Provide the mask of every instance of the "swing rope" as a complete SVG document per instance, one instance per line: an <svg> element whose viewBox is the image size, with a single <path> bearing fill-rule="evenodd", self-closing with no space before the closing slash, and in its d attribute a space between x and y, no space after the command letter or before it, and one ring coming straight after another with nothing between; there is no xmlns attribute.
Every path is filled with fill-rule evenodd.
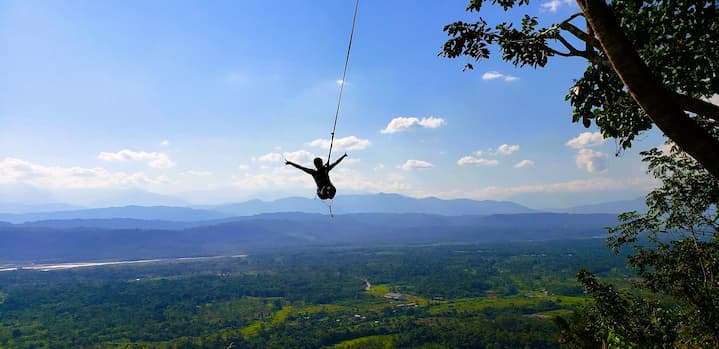
<svg viewBox="0 0 719 349"><path fill-rule="evenodd" d="M335 116L333 127L331 134L331 139L327 161L327 165L329 165L333 146L334 137L340 109L343 93L343 89L345 84L347 71L355 28L356 21L359 2L359 0L356 0L355 5L352 24L346 56L340 88L337 106Z"/></svg>

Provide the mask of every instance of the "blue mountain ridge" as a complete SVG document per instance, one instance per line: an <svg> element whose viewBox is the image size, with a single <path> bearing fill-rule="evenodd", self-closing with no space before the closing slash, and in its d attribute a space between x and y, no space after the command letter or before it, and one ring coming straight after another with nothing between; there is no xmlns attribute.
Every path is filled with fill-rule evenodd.
<svg viewBox="0 0 719 349"><path fill-rule="evenodd" d="M246 216L278 212L295 212L328 214L328 206L318 199L292 197L271 201L251 200L246 202L206 206L188 207L166 206L129 206L46 212L37 212L17 214L0 213L0 221L16 223L52 220L125 218L132 219L186 222L222 219L237 216ZM335 214L364 213L421 213L453 216L525 213L540 212L508 201L494 201L488 200L480 201L465 199L446 200L435 198L425 198L417 199L394 194L376 194L372 195L351 195L339 196L332 202Z"/></svg>
<svg viewBox="0 0 719 349"><path fill-rule="evenodd" d="M173 226L160 226L171 222L134 220L121 220L124 224L111 226L119 221L113 219L84 221L85 226L73 226L61 221L45 221L43 226L34 223L16 224L0 224L0 264L12 262L111 260L239 254L291 247L326 246L359 246L385 244L406 244L571 239L603 237L605 233L603 228L617 224L617 216L610 214L585 215L546 213L452 216L421 214L369 213L338 215L331 219L328 215L300 213L273 213L202 222L186 222Z"/></svg>

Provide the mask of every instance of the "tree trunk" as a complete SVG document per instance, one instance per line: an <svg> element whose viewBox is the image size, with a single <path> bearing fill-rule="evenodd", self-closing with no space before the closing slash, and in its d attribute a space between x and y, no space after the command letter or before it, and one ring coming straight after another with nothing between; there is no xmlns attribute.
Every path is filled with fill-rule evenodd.
<svg viewBox="0 0 719 349"><path fill-rule="evenodd" d="M623 32L611 10L605 0L576 0L607 56L613 69L620 78L632 97L643 109L660 130L683 150L697 160L711 174L719 180L719 141L687 115L677 103L673 93L669 91L653 76Z"/></svg>

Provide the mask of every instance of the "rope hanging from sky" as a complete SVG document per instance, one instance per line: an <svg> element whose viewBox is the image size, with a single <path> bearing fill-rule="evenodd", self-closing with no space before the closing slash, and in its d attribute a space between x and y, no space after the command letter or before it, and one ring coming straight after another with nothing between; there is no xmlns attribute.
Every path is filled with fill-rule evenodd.
<svg viewBox="0 0 719 349"><path fill-rule="evenodd" d="M355 26L357 15L359 0L356 0L355 5L350 36L346 56L343 72L342 79L340 83L340 88L336 111L333 127L331 134L331 140L327 159L327 163L329 166L333 145L334 137L340 109L343 93L343 89L346 81L346 77L348 65L352 44Z"/></svg>

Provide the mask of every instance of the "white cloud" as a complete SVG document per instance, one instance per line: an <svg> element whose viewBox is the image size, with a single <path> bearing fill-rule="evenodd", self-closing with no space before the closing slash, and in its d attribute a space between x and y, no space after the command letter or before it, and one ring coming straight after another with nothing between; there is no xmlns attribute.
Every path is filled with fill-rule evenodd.
<svg viewBox="0 0 719 349"><path fill-rule="evenodd" d="M212 173L208 171L189 170L181 173L182 175L195 176L208 176L212 175Z"/></svg>
<svg viewBox="0 0 719 349"><path fill-rule="evenodd" d="M588 149L580 149L576 157L576 164L578 168L585 169L589 172L601 172L607 170L607 162L608 156L606 154Z"/></svg>
<svg viewBox="0 0 719 349"><path fill-rule="evenodd" d="M534 161L528 160L524 159L526 160L523 160L514 165L514 167L519 169L520 168L531 167L535 164Z"/></svg>
<svg viewBox="0 0 719 349"><path fill-rule="evenodd" d="M519 150L521 146L517 145L513 145L504 144L500 145L495 153L495 154L504 155L509 155Z"/></svg>
<svg viewBox="0 0 719 349"><path fill-rule="evenodd" d="M239 166L238 164L238 169L242 171L245 171L250 169L249 165L245 164L240 164Z"/></svg>
<svg viewBox="0 0 719 349"><path fill-rule="evenodd" d="M333 150L342 151L346 151L361 150L365 149L370 145L370 141L366 139L361 139L355 136L349 136L342 138L338 138L334 140ZM317 139L308 143L309 146L318 147L324 149L329 149L330 143L330 139Z"/></svg>
<svg viewBox="0 0 719 349"><path fill-rule="evenodd" d="M164 176L152 178L141 172L132 173L116 172L111 172L103 168L66 167L48 166L32 163L24 160L13 158L5 158L0 161L0 184L24 184L44 189L56 190L77 189L104 189L109 188L116 189L167 183L169 180Z"/></svg>
<svg viewBox="0 0 719 349"><path fill-rule="evenodd" d="M618 191L634 191L645 192L654 188L659 184L657 180L651 177L647 176L645 177L623 178L595 178L552 183L502 187L494 186L490 186L473 190L457 190L433 194L436 196L444 198L499 199L505 199L519 194L532 193L587 192Z"/></svg>
<svg viewBox="0 0 719 349"><path fill-rule="evenodd" d="M391 134L399 132L408 130L412 128L420 127L425 128L437 128L446 124L446 122L443 118L429 117L420 119L415 117L396 117L390 121L386 127L379 132L386 134Z"/></svg>
<svg viewBox="0 0 719 349"><path fill-rule="evenodd" d="M507 82L510 82L518 80L519 78L515 76L506 75L498 72L496 71L490 71L483 74L482 77L483 80L490 80L501 79Z"/></svg>
<svg viewBox="0 0 719 349"><path fill-rule="evenodd" d="M265 163L278 162L282 160L283 158L282 154L274 152L272 152L260 156L254 159L256 161Z"/></svg>
<svg viewBox="0 0 719 349"><path fill-rule="evenodd" d="M292 152L286 152L283 154L284 158L290 161L297 163L312 163L312 162L316 156L314 154L304 150L299 150Z"/></svg>
<svg viewBox="0 0 719 349"><path fill-rule="evenodd" d="M434 165L426 161L418 160L414 160L410 159L412 160L407 160L404 164L400 166L400 168L406 171L415 169L428 168L432 168Z"/></svg>
<svg viewBox="0 0 719 349"><path fill-rule="evenodd" d="M170 145L170 141L168 140L164 140L160 142L160 145L164 147L166 147Z"/></svg>
<svg viewBox="0 0 719 349"><path fill-rule="evenodd" d="M499 163L496 159L492 159L478 158L471 156L465 156L458 160L457 164L461 166L469 165L488 166L495 166L499 164Z"/></svg>
<svg viewBox="0 0 719 349"><path fill-rule="evenodd" d="M280 153L276 152L272 152L262 155L258 157L253 157L252 160L253 162L268 163L278 163L282 161L287 160L297 163L311 163L316 156L312 153L304 150L299 150L297 151ZM239 166L239 170L248 170L249 166L243 164ZM262 169L266 169L271 168L267 165L263 165L259 167Z"/></svg>
<svg viewBox="0 0 719 349"><path fill-rule="evenodd" d="M146 162L148 166L156 168L168 168L173 167L176 165L165 153L137 151L125 149L114 153L103 152L97 155L98 159L105 161L118 161L122 162L129 161L139 161Z"/></svg>
<svg viewBox="0 0 719 349"><path fill-rule="evenodd" d="M571 5L573 2L573 0L550 0L541 4L542 8L551 12L557 12L558 8L563 5Z"/></svg>
<svg viewBox="0 0 719 349"><path fill-rule="evenodd" d="M573 148L578 149L600 145L605 143L605 140L599 131L594 133L588 132L583 132L576 137L571 139L564 144Z"/></svg>

